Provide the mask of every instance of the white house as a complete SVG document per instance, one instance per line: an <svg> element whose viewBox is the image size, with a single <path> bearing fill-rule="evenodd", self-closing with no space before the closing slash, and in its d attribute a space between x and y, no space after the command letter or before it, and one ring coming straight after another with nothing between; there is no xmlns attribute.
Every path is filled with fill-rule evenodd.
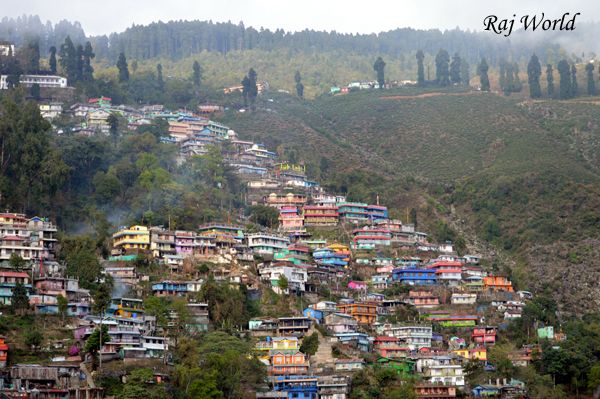
<svg viewBox="0 0 600 399"><path fill-rule="evenodd" d="M21 75L19 79L21 85L26 87L30 87L36 84L43 88L67 88L67 78L59 76L53 75ZM8 89L7 81L8 75L0 75L0 89Z"/></svg>
<svg viewBox="0 0 600 399"><path fill-rule="evenodd" d="M449 364L447 365L433 365L425 368L424 375L423 374L424 379L433 384L440 383L446 385L453 385L459 387L465 387L465 380L462 365Z"/></svg>
<svg viewBox="0 0 600 399"><path fill-rule="evenodd" d="M278 250L286 249L290 243L290 239L287 237L270 234L262 233L258 233L256 234L250 234L247 238L248 242L248 246L254 253L261 254L272 254Z"/></svg>
<svg viewBox="0 0 600 399"><path fill-rule="evenodd" d="M0 56L4 57L13 56L14 56L15 52L15 49L14 44L4 41L0 41Z"/></svg>
<svg viewBox="0 0 600 399"><path fill-rule="evenodd" d="M262 281L270 281L272 287L274 291L280 294L284 293L288 293L291 291L304 292L306 283L308 278L306 270L298 267L285 265L275 265L260 269L259 274ZM288 289L282 290L279 286L279 281L281 276L284 276L288 282Z"/></svg>
<svg viewBox="0 0 600 399"><path fill-rule="evenodd" d="M468 305L475 304L477 299L477 294L475 293L453 293L451 297L451 304L456 305Z"/></svg>
<svg viewBox="0 0 600 399"><path fill-rule="evenodd" d="M58 117L62 114L63 110L63 104L58 102L52 102L54 103L43 104L39 104L40 114L44 119L51 120Z"/></svg>

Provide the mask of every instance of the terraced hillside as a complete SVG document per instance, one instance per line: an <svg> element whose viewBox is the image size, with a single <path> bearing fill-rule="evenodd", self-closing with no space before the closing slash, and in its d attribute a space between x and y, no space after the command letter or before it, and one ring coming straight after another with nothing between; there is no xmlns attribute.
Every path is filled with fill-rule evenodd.
<svg viewBox="0 0 600 399"><path fill-rule="evenodd" d="M444 92L398 89L354 93L344 96L319 98L313 101L301 101L291 97L273 94L271 100L263 99L256 112L227 114L224 119L243 136L278 148L285 157L307 162L315 175L328 175L323 166L338 173L329 180L339 180L339 173L350 175L341 186L352 193L353 185L377 185L371 190L393 199L402 182L413 179L419 183L408 188L421 197L421 207L437 202L436 209L475 243L479 241L511 256L513 267L508 270L523 288L551 290L564 306L563 310L600 310L600 303L592 299L600 297L596 282L600 276L600 262L597 250L600 238L600 105L593 97L566 102L552 101L531 102L522 98L505 97L494 94L453 90Z"/></svg>

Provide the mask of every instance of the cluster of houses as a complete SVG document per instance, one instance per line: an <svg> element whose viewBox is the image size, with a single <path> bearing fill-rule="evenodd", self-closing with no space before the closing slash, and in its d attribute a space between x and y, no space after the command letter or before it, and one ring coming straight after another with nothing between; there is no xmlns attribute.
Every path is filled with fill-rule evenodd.
<svg viewBox="0 0 600 399"><path fill-rule="evenodd" d="M332 86L329 93L332 95L347 94L354 91L374 89L378 89L381 87L377 81L353 81L344 86ZM385 83L385 88L416 85L417 81L407 80L393 81Z"/></svg>

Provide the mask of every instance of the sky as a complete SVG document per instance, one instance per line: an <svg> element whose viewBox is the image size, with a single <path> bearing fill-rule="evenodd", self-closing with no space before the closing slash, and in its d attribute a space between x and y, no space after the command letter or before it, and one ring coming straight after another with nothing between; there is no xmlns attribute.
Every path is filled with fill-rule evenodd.
<svg viewBox="0 0 600 399"><path fill-rule="evenodd" d="M600 2L592 0L547 1L519 0L484 1L470 0L382 0L376 1L352 0L135 0L0 0L0 17L13 17L38 14L44 22L48 20L55 23L63 19L80 22L87 35L97 35L123 31L132 24L143 25L160 20L211 20L215 22L244 22L245 26L262 27L272 29L281 28L287 31L308 29L356 33L375 33L402 27L450 29L458 27L463 29L482 30L484 17L493 14L501 18L513 18L513 13L519 17L526 14L545 14L557 19L567 12L581 14L577 21L597 20L600 10Z"/></svg>

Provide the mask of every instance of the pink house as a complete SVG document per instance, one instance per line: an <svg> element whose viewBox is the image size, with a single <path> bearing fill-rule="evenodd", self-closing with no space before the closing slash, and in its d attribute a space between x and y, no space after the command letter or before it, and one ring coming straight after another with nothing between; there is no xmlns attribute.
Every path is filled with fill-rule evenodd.
<svg viewBox="0 0 600 399"><path fill-rule="evenodd" d="M302 228L304 225L304 216L301 214L296 206L283 206L280 210L279 221L281 229L286 230L296 230Z"/></svg>
<svg viewBox="0 0 600 399"><path fill-rule="evenodd" d="M348 288L354 290L367 290L368 288L368 286L366 282L360 281L350 281L348 284Z"/></svg>

